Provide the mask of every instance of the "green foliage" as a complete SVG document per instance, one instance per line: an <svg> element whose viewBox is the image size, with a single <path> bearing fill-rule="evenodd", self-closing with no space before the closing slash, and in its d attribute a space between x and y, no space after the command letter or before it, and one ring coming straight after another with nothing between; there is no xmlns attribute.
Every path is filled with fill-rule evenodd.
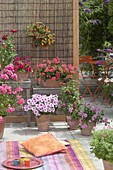
<svg viewBox="0 0 113 170"><path fill-rule="evenodd" d="M108 15L110 18L109 22L108 23L108 28L109 32L113 35L113 16L112 18L113 14L113 0L110 0L110 2L108 8Z"/></svg>
<svg viewBox="0 0 113 170"><path fill-rule="evenodd" d="M7 64L13 63L13 61L14 59L17 54L16 55L17 52L16 51L12 37L10 35L6 35L6 33L2 38L2 40L0 44L0 61L1 67L2 69L6 67L5 66L9 65ZM5 40L4 38L5 35Z"/></svg>
<svg viewBox="0 0 113 170"><path fill-rule="evenodd" d="M107 28L109 20L108 11L108 4L104 5L103 4L104 1L103 0L99 0L91 1L93 0L89 0L83 3L84 6L80 6L79 20L80 26L80 55L92 55L93 57L97 56L96 48L101 48L103 43L104 43L106 39L108 41L112 40L111 34L109 33ZM85 8L89 8L91 12L89 13L84 10Z"/></svg>
<svg viewBox="0 0 113 170"><path fill-rule="evenodd" d="M105 83L107 84L103 85L103 89L107 98L108 98L110 103L113 102L113 83L112 82L110 83Z"/></svg>
<svg viewBox="0 0 113 170"><path fill-rule="evenodd" d="M102 129L104 130L94 131L93 134L90 144L91 148L89 149L91 149L91 153L94 153L97 158L105 160L112 162L113 162L113 129Z"/></svg>
<svg viewBox="0 0 113 170"><path fill-rule="evenodd" d="M78 114L81 108L83 102L83 98L81 98L79 93L78 86L78 81L73 79L64 86L61 87L61 91L59 95L60 103L60 109L65 113L63 114L70 115L71 115L72 118L74 118L78 119L79 115L78 117Z"/></svg>

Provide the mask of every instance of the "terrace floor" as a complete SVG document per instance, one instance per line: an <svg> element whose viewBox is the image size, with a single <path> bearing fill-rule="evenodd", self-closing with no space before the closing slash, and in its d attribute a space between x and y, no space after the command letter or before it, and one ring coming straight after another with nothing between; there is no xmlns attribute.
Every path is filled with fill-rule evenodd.
<svg viewBox="0 0 113 170"><path fill-rule="evenodd" d="M98 159L93 155L90 152L89 141L90 143L91 136L82 136L80 130L69 130L68 126L66 122L51 122L50 129L48 132L42 132L38 131L38 130L34 123L31 124L31 127L29 127L28 128L27 123L7 123L5 129L4 136L2 140L5 141L12 141L14 140L23 141L32 137L46 133L50 133L56 137L57 139L61 140L65 140L74 139L79 140L86 151L90 157L93 161L98 170L102 170L104 169L103 166L102 161ZM113 107L106 106L101 99L97 99L96 102L97 103L99 103L104 110L105 116L106 117L110 120L111 123L110 123L112 127L112 123L111 121L113 117ZM104 126L104 124L97 124L95 129L97 130L103 128ZM89 102L88 101L91 99L87 97L88 98L85 98L85 101Z"/></svg>

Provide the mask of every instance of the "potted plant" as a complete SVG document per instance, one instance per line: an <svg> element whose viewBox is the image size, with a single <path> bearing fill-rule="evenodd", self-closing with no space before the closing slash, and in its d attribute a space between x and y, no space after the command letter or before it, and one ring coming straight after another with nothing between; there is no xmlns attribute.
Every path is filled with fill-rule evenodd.
<svg viewBox="0 0 113 170"><path fill-rule="evenodd" d="M95 155L98 159L102 159L103 161L104 166L105 170L109 170L113 169L113 129L109 127L110 128L105 128L101 130L95 131L94 131L91 139L90 146L91 153L95 154Z"/></svg>
<svg viewBox="0 0 113 170"><path fill-rule="evenodd" d="M62 63L60 60L60 58L56 57L58 58L54 58L51 60L43 60L42 63L36 65L35 72L35 80L38 80L39 84L41 84L41 86L46 87L59 87L61 83L62 84L65 84L63 83L69 82L73 75L77 76L78 71L77 67L76 67L71 64Z"/></svg>
<svg viewBox="0 0 113 170"><path fill-rule="evenodd" d="M0 134L1 134L0 138L2 138L3 134L3 132L5 124L5 117L6 117L8 113L14 112L16 107L21 106L24 104L25 100L21 97L20 93L21 93L23 89L17 84L15 84L15 87L14 87L10 85L9 86L10 82L8 82L8 80L12 80L16 81L17 80L17 76L14 72L14 65L12 64L6 65L4 69L0 71L0 102L1 100L0 105Z"/></svg>
<svg viewBox="0 0 113 170"><path fill-rule="evenodd" d="M28 73L32 72L32 68L31 63L29 57L30 56L20 57L18 56L14 58L14 63L13 61L14 67L14 69L18 77L18 80L27 80L29 78L29 74Z"/></svg>
<svg viewBox="0 0 113 170"><path fill-rule="evenodd" d="M89 103L84 103L81 110L78 115L79 115L79 127L81 130L81 134L85 136L87 136L91 135L91 133L94 126L95 128L96 124L97 123L101 122L99 123L105 122L106 125L108 122L107 118L104 118L104 114L102 109L101 109L99 105L96 105L96 106L91 102Z"/></svg>
<svg viewBox="0 0 113 170"><path fill-rule="evenodd" d="M33 93L32 98L31 98L27 100L27 104L24 106L24 110L27 111L31 110L35 116L36 117L38 129L41 131L47 131L49 129L50 117L51 114L55 113L56 110L58 106L58 95L54 95L50 94L49 96L45 95L38 94L34 94Z"/></svg>
<svg viewBox="0 0 113 170"><path fill-rule="evenodd" d="M5 34L2 36L2 40L0 42L0 70L1 70L6 66L11 63L13 63L13 61L15 57L17 54L13 39L12 34L18 32L15 30L9 30L11 31L7 34Z"/></svg>
<svg viewBox="0 0 113 170"><path fill-rule="evenodd" d="M49 46L55 43L55 34L53 33L51 33L50 29L45 25L41 22L36 22L38 23L34 23L27 26L27 34L26 32L27 36L28 36L32 38L32 45L36 47L39 46L44 46L42 47L47 46Z"/></svg>
<svg viewBox="0 0 113 170"><path fill-rule="evenodd" d="M59 95L59 101L60 99L59 106L60 108L64 113L66 115L67 121L69 125L70 129L77 129L79 124L79 117L78 113L80 112L82 104L84 100L80 95L78 87L78 80L73 79L71 80L67 83L66 84L66 85L61 87L61 91Z"/></svg>

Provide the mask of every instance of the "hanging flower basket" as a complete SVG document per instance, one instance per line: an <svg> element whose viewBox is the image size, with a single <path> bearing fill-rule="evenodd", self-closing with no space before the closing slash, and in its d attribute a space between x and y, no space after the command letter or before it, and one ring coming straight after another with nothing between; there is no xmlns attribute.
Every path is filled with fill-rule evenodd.
<svg viewBox="0 0 113 170"><path fill-rule="evenodd" d="M27 36L32 38L32 42L31 40L32 46L36 47L39 46L47 47L55 43L55 34L50 31L49 27L48 27L41 22L38 22L31 24L27 26L27 33L26 31Z"/></svg>

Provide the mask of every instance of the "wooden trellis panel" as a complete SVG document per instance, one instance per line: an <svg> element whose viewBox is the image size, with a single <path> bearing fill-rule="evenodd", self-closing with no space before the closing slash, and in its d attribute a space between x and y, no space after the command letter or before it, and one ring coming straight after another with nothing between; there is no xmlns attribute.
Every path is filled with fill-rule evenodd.
<svg viewBox="0 0 113 170"><path fill-rule="evenodd" d="M17 52L19 56L26 56L26 55L30 56L34 66L43 59L50 59L54 57L60 57L61 61L65 61L67 63L72 63L76 64L77 62L76 60L77 56L72 56L77 54L78 46L76 47L78 39L77 38L76 34L78 33L76 25L77 15L76 11L77 13L78 0L31 0L0 0L0 37L5 33L12 29L17 29L18 31L16 35L15 33L15 43L17 48ZM56 40L55 45L50 46L48 49L41 47L33 48L31 45L31 40L30 38L26 36L26 26L31 23L37 22L41 21L51 29L56 35ZM74 28L74 32L73 31Z"/></svg>

